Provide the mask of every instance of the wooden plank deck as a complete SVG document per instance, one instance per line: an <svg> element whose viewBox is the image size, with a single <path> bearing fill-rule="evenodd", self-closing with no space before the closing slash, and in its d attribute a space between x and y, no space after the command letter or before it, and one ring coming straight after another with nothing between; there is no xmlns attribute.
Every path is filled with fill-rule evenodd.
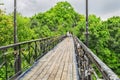
<svg viewBox="0 0 120 80"><path fill-rule="evenodd" d="M77 74L75 60L76 62L75 57L75 53L73 39L70 37L67 38L58 44L54 49L50 51L38 61L36 62L38 63L25 74L21 76L18 80L77 80Z"/></svg>

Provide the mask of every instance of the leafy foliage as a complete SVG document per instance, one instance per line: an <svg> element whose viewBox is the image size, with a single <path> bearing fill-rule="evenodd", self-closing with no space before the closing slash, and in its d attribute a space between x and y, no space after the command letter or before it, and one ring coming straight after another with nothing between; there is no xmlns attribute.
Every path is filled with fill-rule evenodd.
<svg viewBox="0 0 120 80"><path fill-rule="evenodd" d="M13 32L12 33L13 30L13 25L11 17L12 16L6 15L1 12L0 15L0 46L10 44L13 42L13 36L12 38Z"/></svg>
<svg viewBox="0 0 120 80"><path fill-rule="evenodd" d="M22 17L22 15L18 14L17 15L17 24L18 30L17 28L18 32L18 40L19 42L24 41L31 40L29 39L34 39L38 36L34 33L36 32L29 27L30 25L30 19L26 17Z"/></svg>
<svg viewBox="0 0 120 80"><path fill-rule="evenodd" d="M52 8L48 11L44 13L40 13L35 15L35 16L32 17L31 22L31 28L35 28L33 29L38 28L40 31L42 28L43 27L47 27L49 28L48 32L49 30L48 34L50 33L51 35L55 35L55 34L57 35L64 34L72 28L76 26L77 23L80 19L80 17L78 13L76 13L70 4L66 2L58 2L56 6ZM38 33L37 30L36 33ZM53 34L51 33L52 31L53 33ZM41 35L38 36L41 37Z"/></svg>
<svg viewBox="0 0 120 80"><path fill-rule="evenodd" d="M18 40L19 42L32 39L44 37L61 35L66 34L67 31L69 31L75 35L79 38L84 42L85 40L85 16L77 13L78 12L75 12L73 8L69 3L65 1L66 2L61 2L57 3L54 7L47 11L43 13L40 13L36 14L30 18L25 17L21 16L23 15L17 14L17 18L18 36ZM94 15L89 15L89 48L91 48L94 53L102 60L112 69L119 75L120 75L120 52L120 17L112 17L105 21L103 21L98 17ZM13 43L13 25L12 14L10 15L5 15L4 13L0 13L0 46L9 44Z"/></svg>

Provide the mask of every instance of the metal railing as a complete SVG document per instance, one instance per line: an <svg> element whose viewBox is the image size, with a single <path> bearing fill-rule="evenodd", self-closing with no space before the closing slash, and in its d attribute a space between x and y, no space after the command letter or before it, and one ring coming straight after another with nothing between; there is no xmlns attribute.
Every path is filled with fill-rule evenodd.
<svg viewBox="0 0 120 80"><path fill-rule="evenodd" d="M76 37L74 37L75 46L76 52L77 61L79 69L78 68L80 77L81 80L93 80L91 79L95 80L93 79L98 80L120 80L118 76L103 62L88 48Z"/></svg>
<svg viewBox="0 0 120 80"><path fill-rule="evenodd" d="M6 46L0 47L0 80L13 80L18 76L24 71L28 69L32 64L43 56L57 44L65 38L67 36L61 36L59 37L52 37L40 39L33 40L19 43L8 45L10 46Z"/></svg>

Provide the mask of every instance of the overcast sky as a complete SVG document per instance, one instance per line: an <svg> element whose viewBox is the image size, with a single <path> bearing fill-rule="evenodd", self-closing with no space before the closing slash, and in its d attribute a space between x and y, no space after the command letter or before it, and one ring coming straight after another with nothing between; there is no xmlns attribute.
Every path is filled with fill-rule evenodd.
<svg viewBox="0 0 120 80"><path fill-rule="evenodd" d="M73 7L74 7L75 11L81 13L81 14L85 14L85 0L17 0L17 11L21 13L22 15L26 16L30 16L34 15L34 14L39 12L43 12L50 9L52 7L58 2L61 1L66 1L70 2ZM101 19L105 20L110 17L113 16L120 16L120 0L88 0L89 2L89 14L94 14L101 17ZM13 10L13 1L15 0L0 0L0 3L4 3L4 6L1 6L0 4L0 8L2 9L6 9L6 13L11 13Z"/></svg>

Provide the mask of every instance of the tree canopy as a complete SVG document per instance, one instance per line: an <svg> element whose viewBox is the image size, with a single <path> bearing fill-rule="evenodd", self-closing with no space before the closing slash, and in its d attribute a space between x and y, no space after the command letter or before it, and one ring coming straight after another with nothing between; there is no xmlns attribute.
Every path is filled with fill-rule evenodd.
<svg viewBox="0 0 120 80"><path fill-rule="evenodd" d="M41 13L41 12L31 17L23 17L21 14L17 13L17 14L18 40L19 42L33 39L51 36L54 36L66 34L67 31L69 31L75 35L81 40L84 42L85 42L85 16L76 12L72 6L67 2L66 1L64 2L59 2L53 7L49 10L43 13ZM118 16L109 18L108 20L104 21L101 20L100 17L95 16L97 15L89 15L89 48L102 60L113 70L119 75L120 75L120 52L120 17ZM7 45L13 43L13 14L6 15L1 9L0 12L0 46Z"/></svg>

